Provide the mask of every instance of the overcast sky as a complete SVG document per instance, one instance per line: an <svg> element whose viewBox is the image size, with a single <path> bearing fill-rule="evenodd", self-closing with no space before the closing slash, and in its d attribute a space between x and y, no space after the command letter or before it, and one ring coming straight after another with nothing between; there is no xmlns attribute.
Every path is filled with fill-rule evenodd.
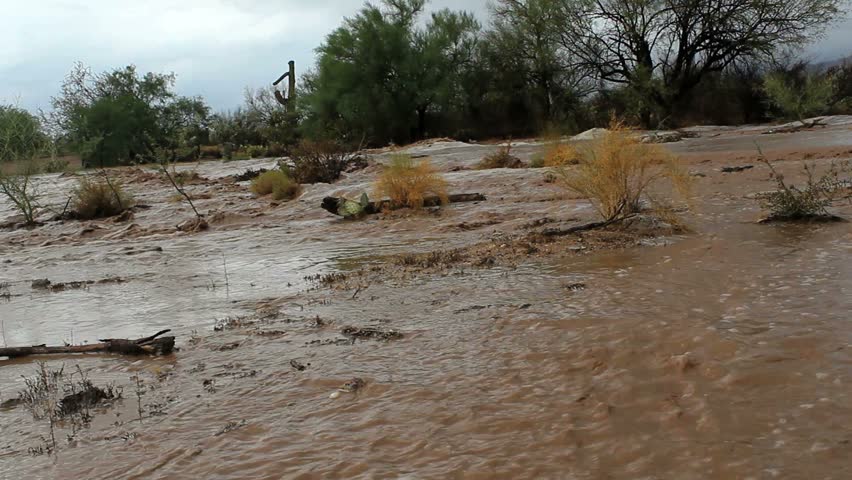
<svg viewBox="0 0 852 480"><path fill-rule="evenodd" d="M345 16L352 16L364 3L359 0L0 0L3 24L0 34L0 103L16 103L31 109L48 106L50 96L56 94L64 76L78 60L99 71L135 64L142 71L173 72L177 74L177 89L183 95L203 95L216 110L233 108L241 104L243 88L265 86L283 72L289 59L296 60L298 72L314 64L314 50ZM852 54L852 20L848 20L833 29L820 44L810 47L810 56L815 60L828 60ZM473 10L484 23L487 19L486 0L431 0L430 9L447 8Z"/></svg>

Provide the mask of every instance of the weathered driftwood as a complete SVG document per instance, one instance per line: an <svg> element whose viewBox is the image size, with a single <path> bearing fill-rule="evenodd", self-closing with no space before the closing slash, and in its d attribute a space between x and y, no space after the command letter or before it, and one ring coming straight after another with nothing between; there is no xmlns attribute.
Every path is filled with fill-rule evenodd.
<svg viewBox="0 0 852 480"><path fill-rule="evenodd" d="M116 353L126 355L165 355L174 351L175 337L171 336L165 337L160 336L171 331L167 329L159 332L154 335L134 340L122 339L100 339L99 343L88 345L54 346L36 345L38 346L0 348L0 357L14 358L35 355L60 354L91 353L99 352Z"/></svg>
<svg viewBox="0 0 852 480"><path fill-rule="evenodd" d="M390 199L385 200L369 202L365 204L361 213L364 214L376 214L386 210L391 210L399 208ZM346 202L352 202L353 201L342 197L325 197L322 202L322 208L333 214L343 216L341 208ZM454 194L448 195L447 199L449 203L455 203L485 201L486 197L479 193L464 193L462 194ZM441 198L437 196L427 196L424 199L423 207L430 207L440 206L442 202Z"/></svg>

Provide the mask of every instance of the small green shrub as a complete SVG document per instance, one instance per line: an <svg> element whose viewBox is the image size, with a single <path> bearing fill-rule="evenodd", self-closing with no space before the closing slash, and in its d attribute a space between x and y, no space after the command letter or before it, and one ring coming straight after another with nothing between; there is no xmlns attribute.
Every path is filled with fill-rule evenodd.
<svg viewBox="0 0 852 480"><path fill-rule="evenodd" d="M260 196L272 194L273 199L278 200L288 200L296 197L300 190L300 186L292 180L282 170L272 170L263 173L253 180L250 188L253 193Z"/></svg>
<svg viewBox="0 0 852 480"><path fill-rule="evenodd" d="M543 168L546 166L544 157L540 155L535 155L537 156L533 157L528 166L534 169Z"/></svg>
<svg viewBox="0 0 852 480"><path fill-rule="evenodd" d="M266 148L261 145L251 145L246 147L245 151L248 156L253 159L256 158L262 158L266 156Z"/></svg>
<svg viewBox="0 0 852 480"><path fill-rule="evenodd" d="M73 206L78 218L83 219L91 219L111 217L121 213L133 205L133 197L124 192L122 186L104 175L97 178L81 177L78 185L73 192Z"/></svg>
<svg viewBox="0 0 852 480"><path fill-rule="evenodd" d="M760 200L763 207L770 211L769 220L797 220L818 217L827 217L831 216L827 210L836 198L839 191L850 182L840 179L841 173L850 171L850 165L848 161L840 164L833 162L826 173L818 178L813 168L806 163L802 165L808 179L803 188L787 185L782 174L778 173L767 159L761 156L761 161L769 167L771 175L777 186L777 190L764 195Z"/></svg>

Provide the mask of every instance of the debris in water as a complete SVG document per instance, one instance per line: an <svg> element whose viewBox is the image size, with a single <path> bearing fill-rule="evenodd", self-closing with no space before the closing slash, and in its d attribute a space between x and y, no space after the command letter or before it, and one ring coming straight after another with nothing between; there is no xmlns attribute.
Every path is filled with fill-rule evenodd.
<svg viewBox="0 0 852 480"><path fill-rule="evenodd" d="M340 397L341 393L355 393L366 387L366 383L362 378L356 377L345 383L336 391L330 394L329 397L331 399L335 399Z"/></svg>
<svg viewBox="0 0 852 480"><path fill-rule="evenodd" d="M39 289L44 290L49 289L51 285L51 281L48 279L37 279L32 281L31 286L32 289Z"/></svg>
<svg viewBox="0 0 852 480"><path fill-rule="evenodd" d="M755 167L753 165L744 165L746 166L741 166L723 167L720 172L727 173L736 173L752 169Z"/></svg>
<svg viewBox="0 0 852 480"><path fill-rule="evenodd" d="M306 370L307 366L294 359L291 359L290 364L294 369L298 371L302 371Z"/></svg>
<svg viewBox="0 0 852 480"><path fill-rule="evenodd" d="M341 330L342 334L350 337L364 339L374 339L384 341L396 340L403 338L403 334L395 330L383 330L372 327L365 327L361 328L357 327L348 326Z"/></svg>

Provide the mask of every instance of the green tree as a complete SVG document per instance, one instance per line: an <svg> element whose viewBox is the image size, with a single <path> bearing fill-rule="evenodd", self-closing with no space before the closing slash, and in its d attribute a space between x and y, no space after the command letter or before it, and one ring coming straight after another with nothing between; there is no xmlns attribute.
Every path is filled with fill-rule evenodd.
<svg viewBox="0 0 852 480"><path fill-rule="evenodd" d="M826 113L835 97L836 87L835 79L830 75L808 72L803 69L801 71L789 73L778 72L768 75L764 81L764 89L772 105L780 109L785 117L795 119L806 125L805 118Z"/></svg>
<svg viewBox="0 0 852 480"><path fill-rule="evenodd" d="M569 121L573 110L577 108L582 97L594 91L595 85L589 81L591 71L576 67L572 54L560 44L560 18L558 14L558 0L498 0L492 7L492 28L486 35L485 44L489 50L488 57L491 64L489 70L493 73L506 72L522 82L522 88L513 88L515 95L527 96L538 119L550 123L562 124Z"/></svg>
<svg viewBox="0 0 852 480"><path fill-rule="evenodd" d="M48 145L48 140L41 127L40 120L25 110L12 105L0 105L0 162L6 162L34 156Z"/></svg>
<svg viewBox="0 0 852 480"><path fill-rule="evenodd" d="M60 94L52 99L53 111L48 117L51 122L81 154L85 165L104 166L132 162L172 158L179 147L190 146L206 131L209 110L200 98L179 97L174 91L174 74L147 73L141 76L133 66L97 74L81 64L77 64L65 79Z"/></svg>
<svg viewBox="0 0 852 480"><path fill-rule="evenodd" d="M439 114L458 102L460 93L458 81L461 72L472 59L479 26L470 14L445 11L435 12L422 28L417 24L426 0L384 0L381 6L367 5L326 38L325 42L317 49L319 56L316 72L304 77L305 91L300 103L306 110L306 129L316 137L327 131L343 140L356 141L360 137L365 137L374 143L402 142L427 133L429 114Z"/></svg>
<svg viewBox="0 0 852 480"><path fill-rule="evenodd" d="M558 7L561 44L583 64L595 70L599 79L606 82L628 86L646 105L640 105L640 117L643 124L650 126L664 122L701 81L709 74L723 71L735 62L748 61L773 55L781 49L790 47L797 48L820 35L826 27L839 17L846 0L559 0Z"/></svg>

